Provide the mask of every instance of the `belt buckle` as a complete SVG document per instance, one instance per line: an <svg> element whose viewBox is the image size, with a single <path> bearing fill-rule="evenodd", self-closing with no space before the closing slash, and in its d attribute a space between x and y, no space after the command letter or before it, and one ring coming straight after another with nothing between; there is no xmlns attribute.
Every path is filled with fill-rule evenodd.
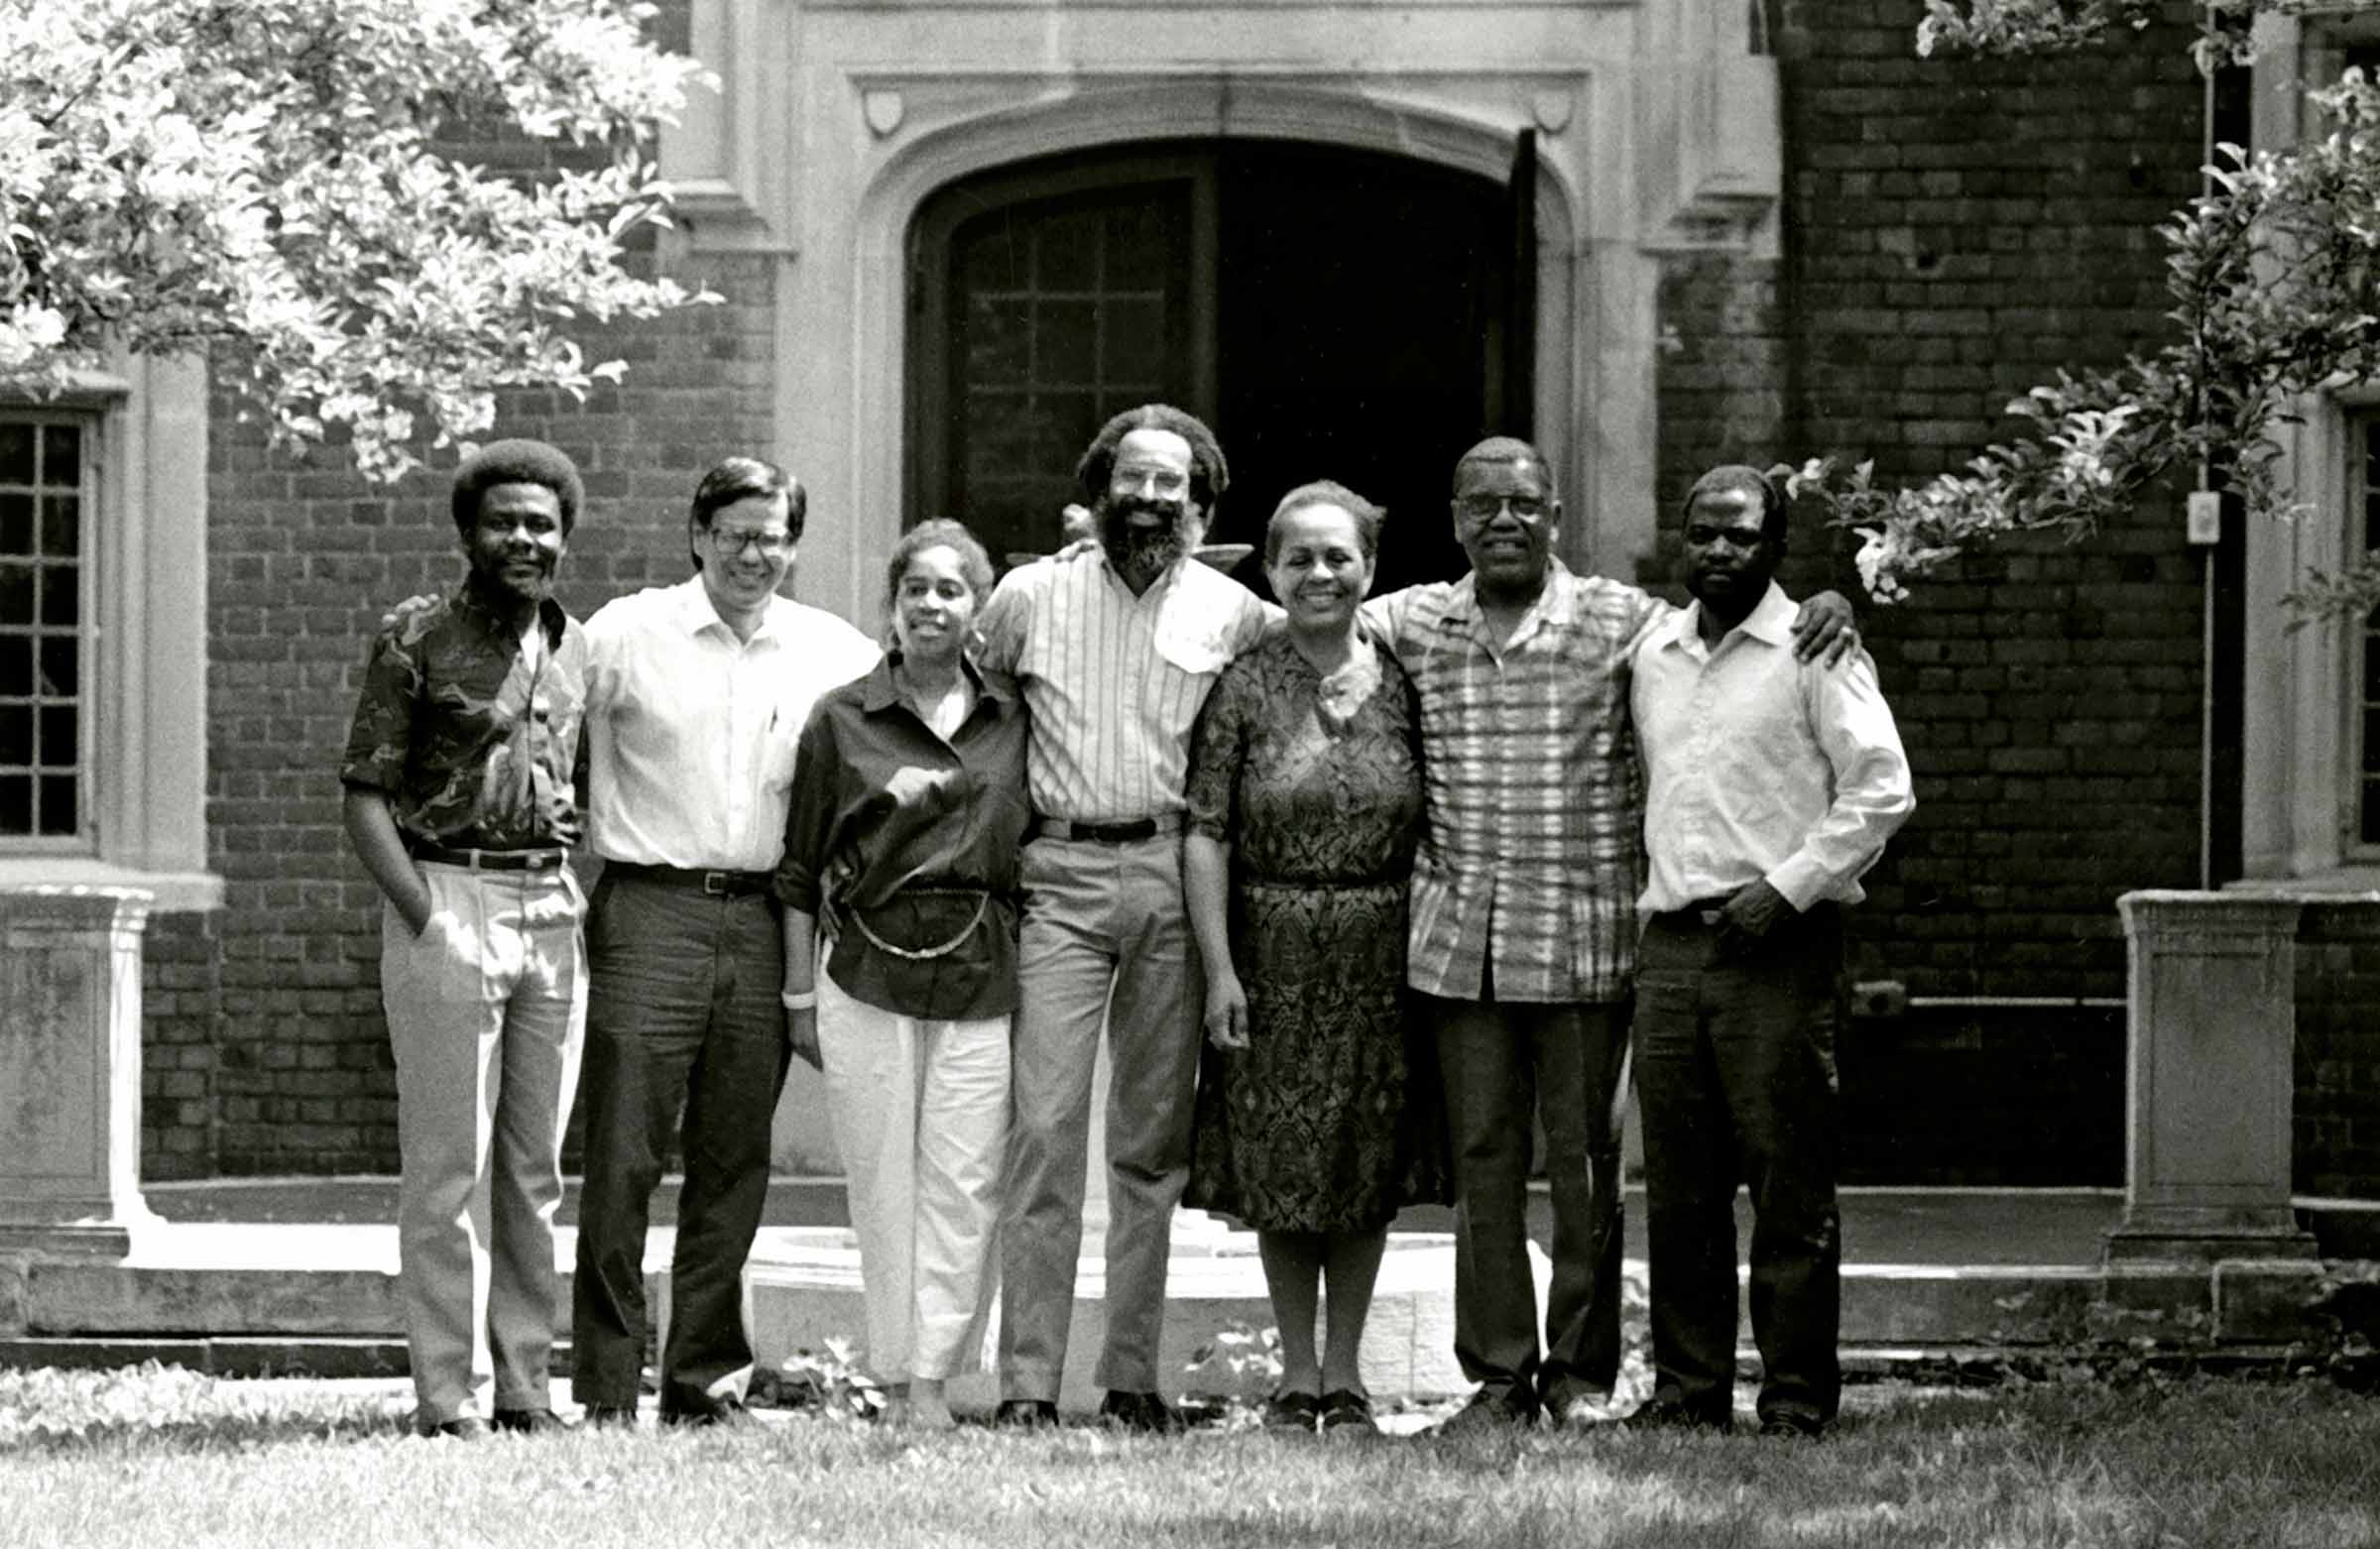
<svg viewBox="0 0 2380 1549"><path fill-rule="evenodd" d="M706 895L723 896L728 894L729 878L727 873L719 871L708 871L703 874L702 891Z"/></svg>

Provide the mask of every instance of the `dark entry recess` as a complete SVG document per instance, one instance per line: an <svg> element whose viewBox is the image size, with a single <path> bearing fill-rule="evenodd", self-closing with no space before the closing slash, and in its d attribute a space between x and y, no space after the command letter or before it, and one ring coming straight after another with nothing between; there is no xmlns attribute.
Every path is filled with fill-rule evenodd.
<svg viewBox="0 0 2380 1549"><path fill-rule="evenodd" d="M912 229L908 519L954 515L973 526L997 554L1054 548L1075 459L1106 415L1155 397L1177 402L1214 424L1232 461L1235 482L1208 538L1255 543L1278 497L1306 479L1333 477L1388 508L1376 590L1462 573L1446 511L1452 459L1484 433L1526 425L1527 406L1509 400L1531 377L1527 297L1515 297L1516 240L1514 191L1488 179L1397 157L1299 144L1239 141L1155 144L1024 163L945 187L925 204ZM1262 589L1253 559L1236 573Z"/></svg>

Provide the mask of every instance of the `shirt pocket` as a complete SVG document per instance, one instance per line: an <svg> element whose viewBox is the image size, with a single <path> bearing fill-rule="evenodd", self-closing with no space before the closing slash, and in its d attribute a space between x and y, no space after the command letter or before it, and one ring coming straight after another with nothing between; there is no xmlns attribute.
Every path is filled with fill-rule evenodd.
<svg viewBox="0 0 2380 1549"><path fill-rule="evenodd" d="M1179 670L1196 678L1218 674L1232 658L1233 618L1225 617L1202 617L1200 611L1172 598L1161 608L1153 630L1153 645L1160 657Z"/></svg>

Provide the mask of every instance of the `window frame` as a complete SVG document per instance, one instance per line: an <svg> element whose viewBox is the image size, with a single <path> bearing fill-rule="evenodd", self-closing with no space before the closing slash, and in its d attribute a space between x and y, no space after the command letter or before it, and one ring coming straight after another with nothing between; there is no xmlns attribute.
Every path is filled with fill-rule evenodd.
<svg viewBox="0 0 2380 1549"><path fill-rule="evenodd" d="M77 649L75 780L76 832L62 835L39 832L39 783L33 797L37 831L23 835L0 833L0 855L98 857L101 847L95 751L102 745L101 702L93 681L102 643L98 622L100 595L98 578L107 562L96 518L101 510L100 475L104 453L104 417L91 409L0 402L0 422L35 425L69 424L81 431L76 549L77 618L74 633ZM37 764L28 772L38 783L43 766Z"/></svg>
<svg viewBox="0 0 2380 1549"><path fill-rule="evenodd" d="M0 392L0 407L12 417L72 417L86 433L80 564L83 585L80 766L85 835L69 846L52 838L0 839L0 887L109 887L145 890L156 912L200 911L222 906L225 881L209 869L207 715L209 652L206 574L209 390L204 361L117 354L105 371L78 373L56 393Z"/></svg>

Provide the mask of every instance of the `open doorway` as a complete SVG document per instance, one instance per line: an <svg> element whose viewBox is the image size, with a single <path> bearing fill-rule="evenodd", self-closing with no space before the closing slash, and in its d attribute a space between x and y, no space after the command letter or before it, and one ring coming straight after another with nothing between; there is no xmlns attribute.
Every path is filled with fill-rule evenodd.
<svg viewBox="0 0 2380 1549"><path fill-rule="evenodd" d="M912 227L908 517L960 516L1000 554L1054 548L1077 455L1108 414L1156 397L1176 402L1209 419L1233 461L1234 487L1209 534L1210 540L1255 542L1278 496L1306 479L1334 477L1387 508L1377 589L1462 573L1445 507L1452 460L1480 435L1516 426L1508 395L1512 275L1534 255L1516 255L1509 192L1491 180L1400 157L1293 143L1234 141L1160 144L1048 158L959 181L929 198ZM1261 589L1252 560L1236 573Z"/></svg>

